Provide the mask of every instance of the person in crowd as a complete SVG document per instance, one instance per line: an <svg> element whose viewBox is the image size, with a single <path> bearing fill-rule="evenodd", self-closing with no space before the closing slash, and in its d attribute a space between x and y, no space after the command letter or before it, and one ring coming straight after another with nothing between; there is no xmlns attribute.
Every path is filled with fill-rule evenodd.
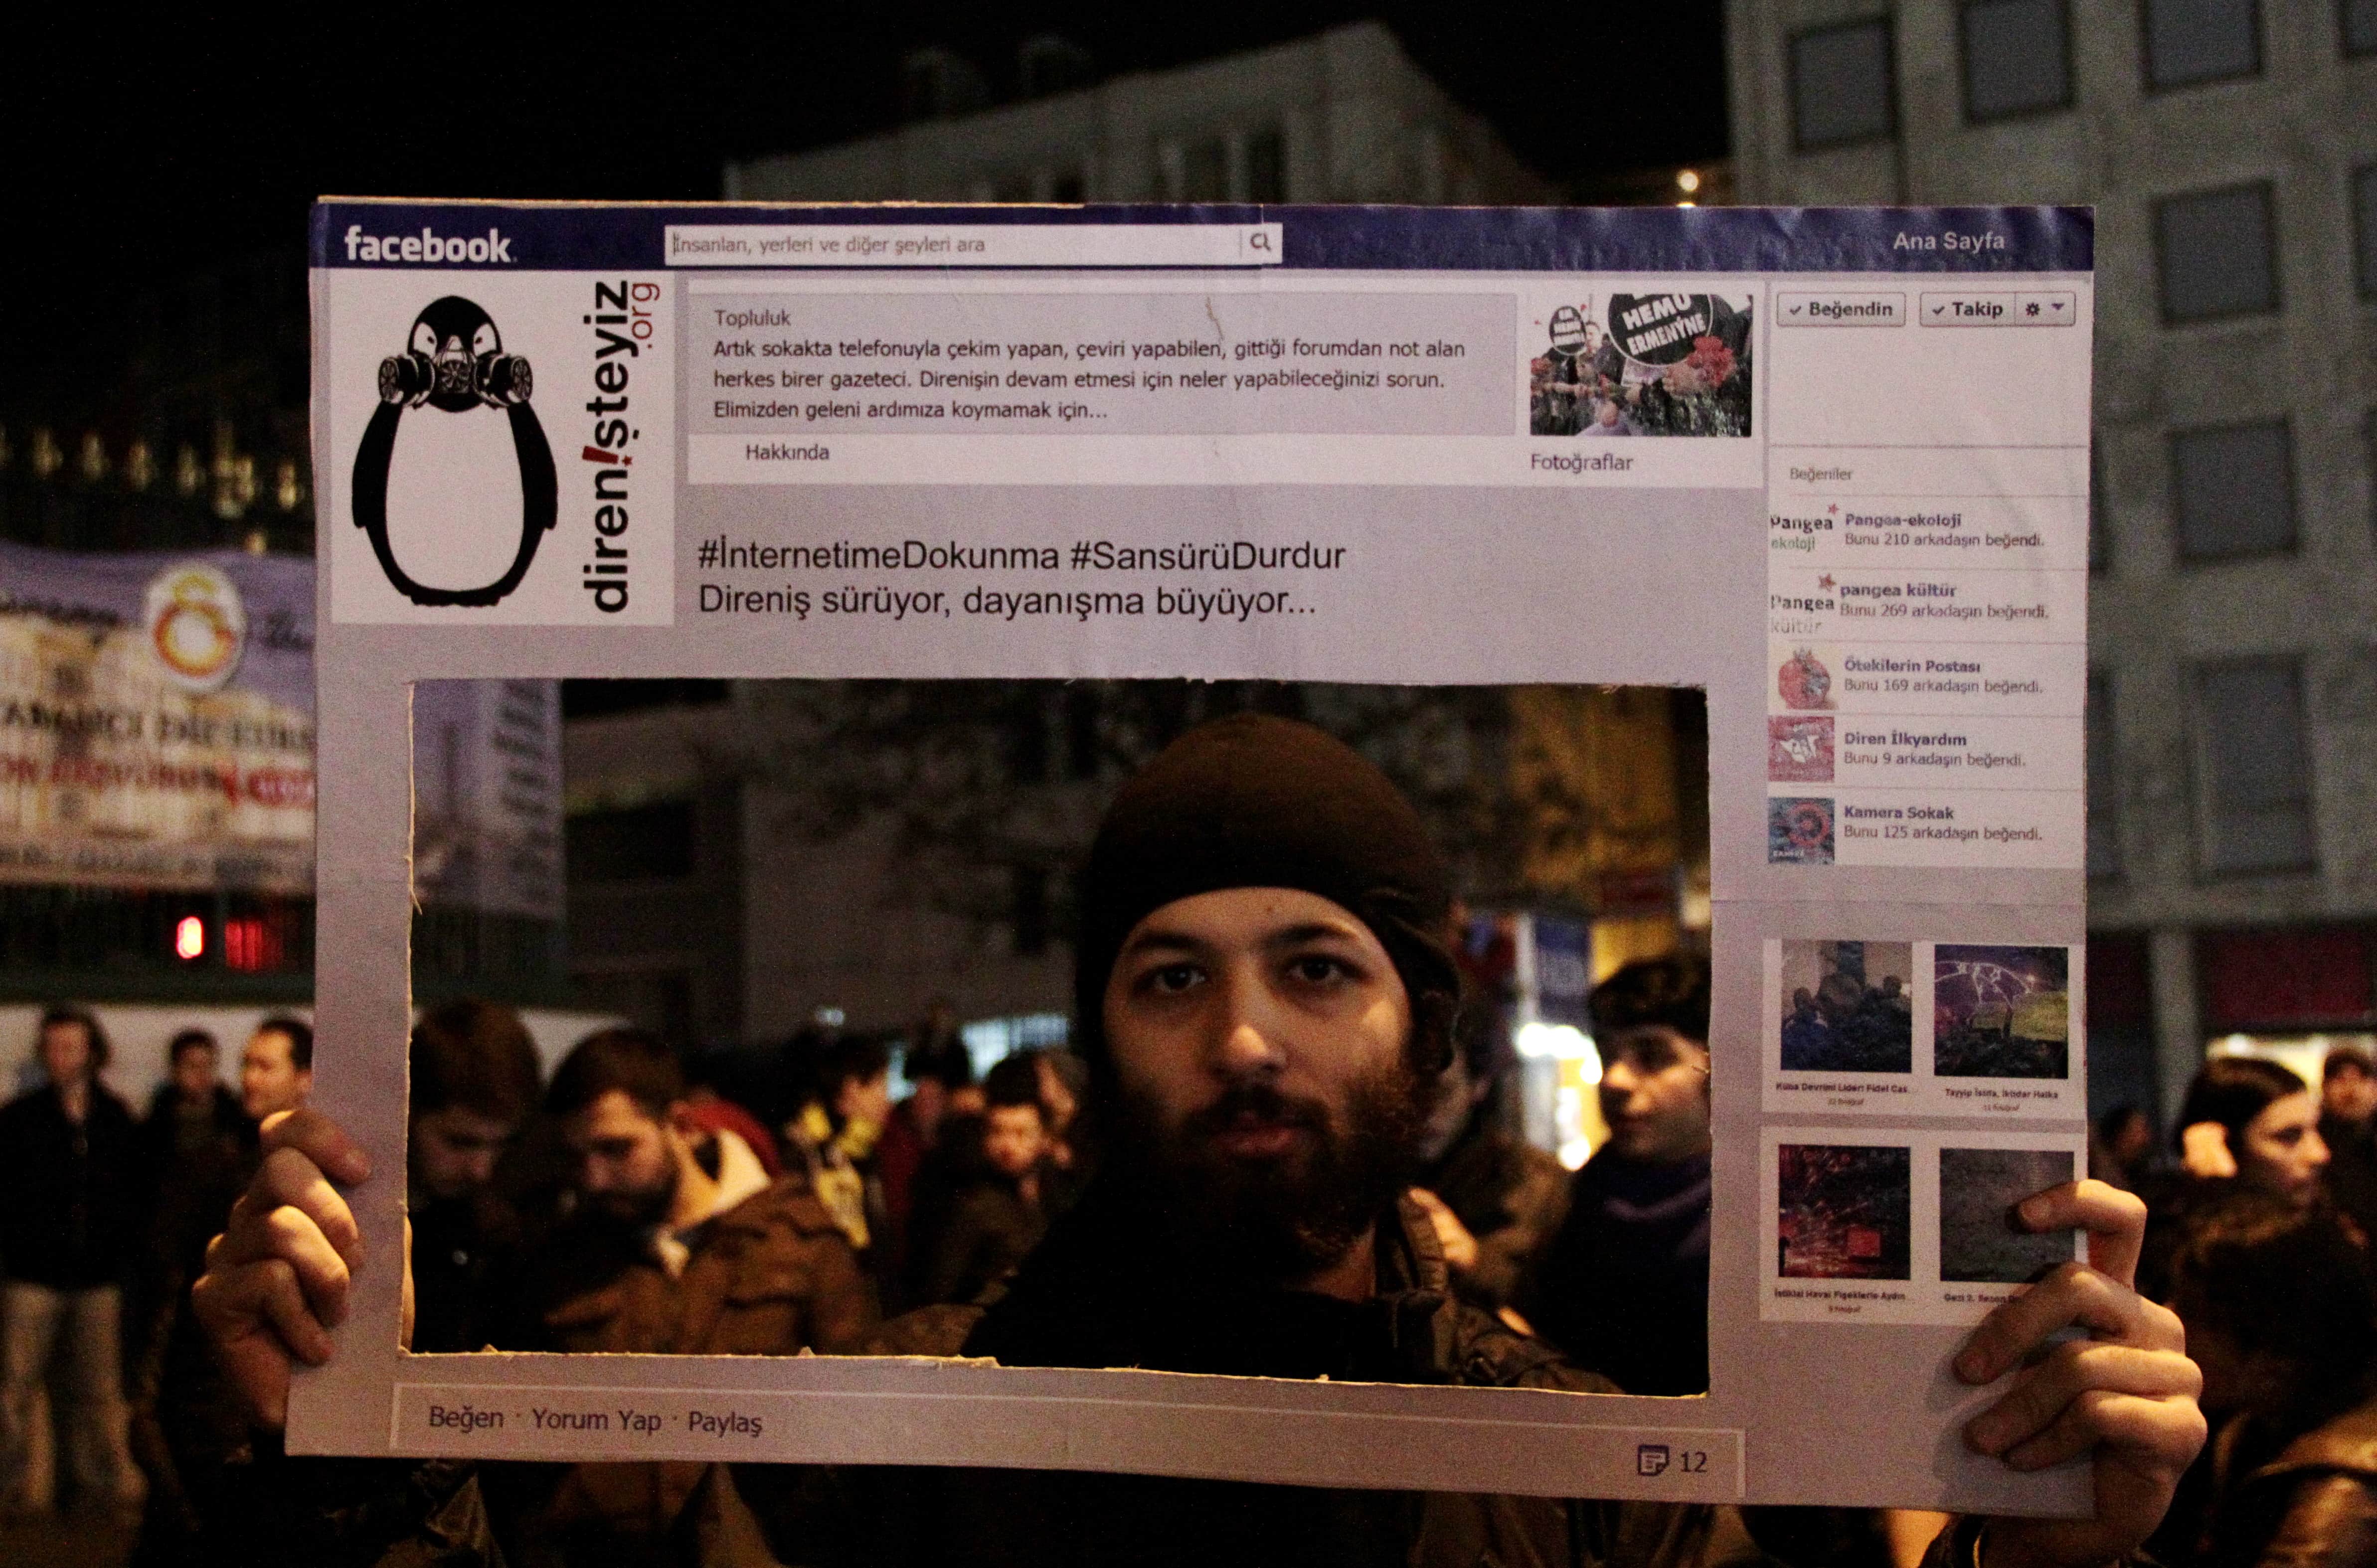
<svg viewBox="0 0 2377 1568"><path fill-rule="evenodd" d="M254 1146L255 1123L245 1115L238 1098L220 1080L220 1047L212 1033L194 1027L178 1031L167 1044L168 1075L152 1095L142 1127L148 1167L161 1173L183 1162L209 1163L231 1146Z"/></svg>
<svg viewBox="0 0 2377 1568"><path fill-rule="evenodd" d="M948 1089L934 1144L920 1158L911 1186L905 1237L905 1271L899 1277L897 1295L902 1303L928 1303L926 1274L939 1253L940 1241L962 1197L985 1178L989 1170L985 1147L987 1127L987 1099L983 1084L969 1081Z"/></svg>
<svg viewBox="0 0 2377 1568"><path fill-rule="evenodd" d="M2319 1134L2331 1154L2325 1180L2335 1203L2365 1236L2377 1237L2377 1063L2361 1048L2347 1044L2331 1048L2323 1063Z"/></svg>
<svg viewBox="0 0 2377 1568"><path fill-rule="evenodd" d="M2176 1168L2149 1177L2140 1190L2152 1216L2138 1272L2141 1287L2158 1299L2167 1299L2172 1285L2171 1265L2192 1214L2240 1185L2264 1190L2299 1207L2331 1206L2323 1180L2330 1155L2318 1131L2319 1100L2298 1074L2278 1062L2246 1056L2219 1056L2208 1061L2191 1080L2176 1120L2173 1145L2180 1158Z"/></svg>
<svg viewBox="0 0 2377 1568"><path fill-rule="evenodd" d="M876 1154L876 1172L882 1190L885 1223L876 1271L886 1290L886 1310L905 1305L907 1282L912 1278L919 1183L941 1135L952 1096L973 1085L972 1062L960 1041L955 1051L920 1043L937 1038L930 1033L937 1018L947 1015L947 1002L936 1001L935 1009L903 1048L902 1066L912 1092L892 1108ZM947 1039L956 1040L953 1021Z"/></svg>
<svg viewBox="0 0 2377 1568"><path fill-rule="evenodd" d="M2179 1115L2179 1151L2187 1174L2199 1179L2236 1178L2307 1207L2321 1200L2330 1152L2319 1130L2321 1103L2299 1075L2280 1063L2254 1057L2223 1056L2206 1063L2191 1083Z"/></svg>
<svg viewBox="0 0 2377 1568"><path fill-rule="evenodd" d="M782 1155L779 1142L756 1113L732 1097L718 1081L730 1058L730 1052L711 1052L695 1058L687 1064L687 1086L684 1117L688 1126L701 1134L730 1130L745 1141L772 1180L784 1172Z"/></svg>
<svg viewBox="0 0 2377 1568"><path fill-rule="evenodd" d="M1556 1158L1511 1133L1497 1103L1497 1090L1516 1060L1506 1036L1480 1008L1463 1012L1458 1047L1441 1075L1439 1094L1420 1141L1421 1178L1409 1195L1426 1211L1444 1255L1453 1288L1463 1300L1494 1313L1510 1310L1518 1289L1560 1228L1568 1206L1568 1175Z"/></svg>
<svg viewBox="0 0 2377 1568"><path fill-rule="evenodd" d="M1712 1141L1707 1046L1711 971L1705 958L1672 957L1628 964L1595 988L1588 1002L1604 1065L1597 1097L1609 1136L1572 1180L1566 1222L1544 1259L1524 1313L1545 1337L1634 1394L1683 1395L1706 1391Z"/></svg>
<svg viewBox="0 0 2377 1568"><path fill-rule="evenodd" d="M2377 1568L2377 1299L2363 1250L2329 1211L2301 1206L2269 1188L2231 1189L2191 1216L2174 1265L2173 1305L2185 1324L2189 1349L2204 1373L2202 1402L2216 1436L2154 1544L2165 1560L2209 1568L2266 1568L2315 1563L2323 1568Z"/></svg>
<svg viewBox="0 0 2377 1568"><path fill-rule="evenodd" d="M989 1287L1006 1278L1042 1240L1047 1222L1042 1186L1053 1174L1041 1052L1019 1052L997 1062L983 1081L986 1106L982 1141L983 1172L957 1199L921 1285L917 1302L973 1302Z"/></svg>
<svg viewBox="0 0 2377 1568"><path fill-rule="evenodd" d="M53 1005L40 1016L36 1048L44 1083L0 1108L0 1513L39 1513L54 1502L36 1491L35 1422L46 1414L43 1380L63 1340L65 1455L79 1505L125 1515L140 1508L145 1484L131 1456L122 1376L122 1282L137 1242L140 1154L132 1112L99 1078L109 1059L109 1041L94 1016L78 1008Z"/></svg>
<svg viewBox="0 0 2377 1568"><path fill-rule="evenodd" d="M2098 1117L2093 1129L2089 1153L2090 1175L2124 1190L2137 1192L2148 1181L2158 1139L2152 1117L2143 1107L2127 1102L2112 1107Z"/></svg>
<svg viewBox="0 0 2377 1568"><path fill-rule="evenodd" d="M877 1349L990 1357L1008 1364L1607 1391L1610 1384L1452 1296L1426 1212L1404 1198L1438 1081L1452 1055L1457 980L1446 940L1447 872L1415 810L1370 764L1315 729L1243 715L1189 731L1118 793L1094 844L1081 886L1074 1036L1093 1072L1091 1103L1114 1124L1093 1186L988 1305L926 1308L887 1325ZM1608 1568L1683 1568L1730 1560L1749 1542L1731 1507L1365 1491L1059 1471L902 1469L841 1473L866 1562L1453 1563L1599 1561ZM2091 1455L2096 1507L2086 1520L1959 1520L1930 1549L1936 1564L1991 1563L2067 1568L2114 1562L2157 1522L2204 1431L2177 1320L2125 1283L2141 1220L2134 1200L2084 1182L2034 1196L2018 1212L2028 1228L2091 1230L2105 1270L2071 1265L1986 1320L1954 1363L1963 1382L2005 1389L1965 1431L1975 1450L2025 1467ZM284 1401L290 1357L319 1361L331 1348L315 1313L342 1309L352 1218L325 1173L350 1182L365 1175L352 1145L325 1121L293 1119L272 1134L288 1151L221 1245L205 1290L209 1313L266 1410ZM806 1533L798 1474L748 1467L736 1477L780 1561L813 1561L829 1532ZM2092 1336L2031 1360L2076 1325Z"/></svg>
<svg viewBox="0 0 2377 1568"><path fill-rule="evenodd" d="M219 1076L219 1044L205 1029L186 1028L168 1044L169 1076L156 1090L141 1129L147 1220L138 1267L126 1286L126 1390L131 1449L149 1484L136 1562L146 1564L189 1560L213 1506L212 1485L227 1455L245 1435L235 1397L222 1381L187 1306L187 1287L202 1269L206 1243L253 1173L258 1157L257 1126Z"/></svg>
<svg viewBox="0 0 2377 1568"><path fill-rule="evenodd" d="M309 1025L291 1016L280 1015L266 1018L253 1032L243 1051L241 1069L241 1099L247 1116L256 1123L305 1104L312 1088L313 1031Z"/></svg>
<svg viewBox="0 0 2377 1568"><path fill-rule="evenodd" d="M1095 1150L1084 1141L1086 1130L1079 1116L1088 1087L1088 1065L1069 1050L1035 1048L1025 1053L1034 1071L1046 1140L1041 1196L1043 1209L1051 1218L1069 1210L1085 1188L1094 1170Z"/></svg>
<svg viewBox="0 0 2377 1568"><path fill-rule="evenodd" d="M903 1062L906 1076L913 1085L930 1079L950 1086L973 1082L973 1070L954 1004L947 996L935 996L929 1004L924 1016L916 1023L904 1047Z"/></svg>
<svg viewBox="0 0 2377 1568"><path fill-rule="evenodd" d="M1619 396L1613 393L1601 398L1595 406L1591 422L1581 433L1587 437L1633 436L1641 434Z"/></svg>
<svg viewBox="0 0 2377 1568"><path fill-rule="evenodd" d="M1813 993L1805 986L1794 989L1791 1010L1783 1022L1781 1033L1782 1060L1787 1067L1802 1062L1828 1060L1832 1053L1835 1032L1818 1007Z"/></svg>
<svg viewBox="0 0 2377 1568"><path fill-rule="evenodd" d="M416 1022L409 1044L408 1206L415 1304L412 1348L418 1352L470 1352L486 1348L499 1309L492 1295L500 1258L520 1243L520 1219L494 1191L497 1164L538 1104L541 1073L532 1040L516 1012L495 1003L464 997L429 1008Z"/></svg>
<svg viewBox="0 0 2377 1568"><path fill-rule="evenodd" d="M520 1268L490 1293L513 1312L493 1323L497 1349L625 1353L770 1355L856 1350L877 1325L876 1298L837 1222L797 1171L771 1182L743 1139L729 1130L701 1134L685 1122L683 1068L670 1048L643 1030L613 1028L582 1039L555 1070L543 1102L576 1160L574 1211L552 1231L520 1249ZM709 1471L699 1463L579 1465L548 1474L550 1491L519 1506L568 1562L635 1562L639 1553L658 1553Z"/></svg>
<svg viewBox="0 0 2377 1568"><path fill-rule="evenodd" d="M884 1201L872 1159L890 1114L889 1048L879 1039L863 1036L837 1036L822 1043L813 1067L814 1086L798 1111L782 1128L783 1144L792 1162L806 1173L810 1191L831 1216L860 1258L872 1267L880 1264L872 1248L884 1227Z"/></svg>

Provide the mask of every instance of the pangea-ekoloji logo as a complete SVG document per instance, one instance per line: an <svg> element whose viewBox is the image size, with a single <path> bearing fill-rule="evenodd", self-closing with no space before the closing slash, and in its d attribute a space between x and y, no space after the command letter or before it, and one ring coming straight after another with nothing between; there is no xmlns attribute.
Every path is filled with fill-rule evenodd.
<svg viewBox="0 0 2377 1568"><path fill-rule="evenodd" d="M378 402L357 451L352 486L353 523L366 532L388 581L414 603L425 606L488 606L497 603L520 584L534 559L541 539L557 519L557 481L550 446L531 403L534 379L528 360L505 352L499 330L485 310L471 300L451 294L433 301L416 317L402 352L382 360L378 367ZM408 411L432 416L474 418L498 411L508 421L522 499L520 540L511 564L497 580L483 586L458 588L424 586L401 568L390 542L388 509L388 475L400 425Z"/></svg>

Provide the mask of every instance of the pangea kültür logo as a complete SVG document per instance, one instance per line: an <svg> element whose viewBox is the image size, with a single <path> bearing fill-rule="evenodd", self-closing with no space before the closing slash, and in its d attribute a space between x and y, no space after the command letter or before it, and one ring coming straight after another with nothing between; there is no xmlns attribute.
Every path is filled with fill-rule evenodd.
<svg viewBox="0 0 2377 1568"><path fill-rule="evenodd" d="M381 361L377 373L378 402L358 448L352 484L353 522L365 531L388 581L416 605L491 607L513 591L526 576L544 533L555 527L557 510L557 478L548 441L530 402L534 382L528 360L505 352L499 330L484 309L470 299L450 295L432 301L416 317L402 352ZM480 588L448 588L421 585L400 566L389 545L387 506L389 470L399 423L410 412L430 420L490 417L496 410L508 420L520 476L522 507L520 540L514 559L501 577Z"/></svg>

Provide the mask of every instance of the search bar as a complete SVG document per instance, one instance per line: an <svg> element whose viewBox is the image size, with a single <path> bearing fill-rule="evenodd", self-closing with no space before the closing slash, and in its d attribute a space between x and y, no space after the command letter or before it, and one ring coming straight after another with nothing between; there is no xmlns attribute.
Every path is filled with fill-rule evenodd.
<svg viewBox="0 0 2377 1568"><path fill-rule="evenodd" d="M932 224L666 225L665 259L671 267L1064 267L1083 268L1272 266L1281 263L1282 223L1248 224L1091 224L938 225Z"/></svg>

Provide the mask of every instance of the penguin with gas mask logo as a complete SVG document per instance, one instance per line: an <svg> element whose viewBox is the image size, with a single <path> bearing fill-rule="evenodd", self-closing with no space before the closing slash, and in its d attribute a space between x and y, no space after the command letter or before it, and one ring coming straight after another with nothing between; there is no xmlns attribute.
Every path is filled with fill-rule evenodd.
<svg viewBox="0 0 2377 1568"><path fill-rule="evenodd" d="M389 583L414 603L425 606L490 606L516 589L529 569L543 534L555 525L558 481L548 442L530 401L534 382L528 360L505 352L499 331L486 312L473 301L451 294L430 303L414 319L404 351L382 361L378 372L378 402L357 453L352 481L353 523L365 530ZM409 576L396 560L388 537L388 497L389 470L400 423L407 413L429 410L448 417L472 418L484 410L500 410L507 418L518 468L521 500L520 535L515 556L502 577L484 587L465 588L429 588Z"/></svg>

